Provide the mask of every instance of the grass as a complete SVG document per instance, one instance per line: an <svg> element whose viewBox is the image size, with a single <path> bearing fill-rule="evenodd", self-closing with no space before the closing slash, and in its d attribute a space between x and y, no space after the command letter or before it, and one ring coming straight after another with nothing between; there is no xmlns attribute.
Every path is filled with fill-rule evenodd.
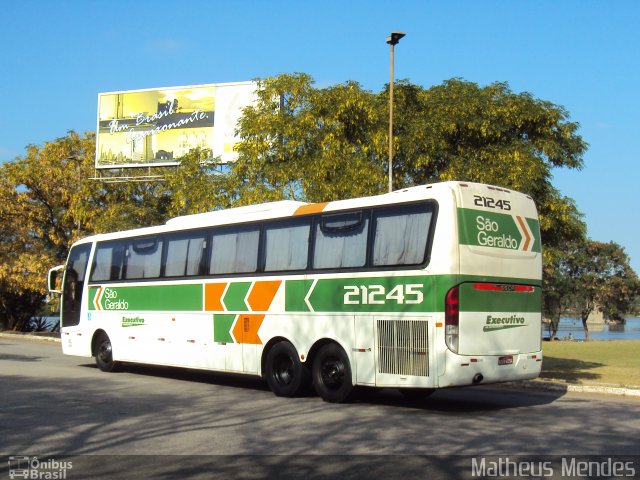
<svg viewBox="0 0 640 480"><path fill-rule="evenodd" d="M544 357L540 379L563 381L574 384L636 388L640 388L640 341L630 341L605 341L575 342L567 341L543 342L543 351Z"/></svg>

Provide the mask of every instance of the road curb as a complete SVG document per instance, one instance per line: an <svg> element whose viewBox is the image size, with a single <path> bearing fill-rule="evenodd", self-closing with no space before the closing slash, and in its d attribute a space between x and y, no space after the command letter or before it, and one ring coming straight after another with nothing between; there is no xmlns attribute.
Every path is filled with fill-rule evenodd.
<svg viewBox="0 0 640 480"><path fill-rule="evenodd" d="M32 333L12 332L0 332L0 338L19 338L24 339L35 340L60 343L61 341L58 333L50 333L36 334Z"/></svg>
<svg viewBox="0 0 640 480"><path fill-rule="evenodd" d="M595 386L570 384L541 380L524 380L515 382L508 382L503 385L515 388L520 388L544 391L567 393L565 392L603 394L634 397L640 397L640 390L620 387Z"/></svg>

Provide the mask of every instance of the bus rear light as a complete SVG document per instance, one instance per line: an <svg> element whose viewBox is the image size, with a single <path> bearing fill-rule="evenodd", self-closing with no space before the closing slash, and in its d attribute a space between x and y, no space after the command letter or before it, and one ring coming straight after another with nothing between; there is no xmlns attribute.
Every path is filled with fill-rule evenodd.
<svg viewBox="0 0 640 480"><path fill-rule="evenodd" d="M459 345L459 286L455 286L449 290L445 298L445 341L447 346L452 352L457 353Z"/></svg>
<svg viewBox="0 0 640 480"><path fill-rule="evenodd" d="M527 285L498 284L494 283L474 283L473 287L475 290L484 291L507 292L528 293L532 293L535 291L535 287Z"/></svg>

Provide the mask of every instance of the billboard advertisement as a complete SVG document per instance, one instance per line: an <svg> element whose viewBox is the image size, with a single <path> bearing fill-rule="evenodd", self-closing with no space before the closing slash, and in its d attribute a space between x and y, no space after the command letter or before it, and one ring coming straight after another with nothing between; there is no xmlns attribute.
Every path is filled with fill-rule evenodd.
<svg viewBox="0 0 640 480"><path fill-rule="evenodd" d="M241 82L103 93L98 95L98 117L96 151L96 168L117 168L177 165L180 158L194 148L211 149L213 158L220 158L222 163L232 162L238 157L233 147L239 140L235 135L235 129L243 108L255 102L256 82Z"/></svg>

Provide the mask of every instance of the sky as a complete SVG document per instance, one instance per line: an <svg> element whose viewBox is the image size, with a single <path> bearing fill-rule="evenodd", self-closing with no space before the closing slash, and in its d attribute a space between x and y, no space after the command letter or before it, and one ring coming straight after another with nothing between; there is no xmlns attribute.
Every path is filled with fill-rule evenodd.
<svg viewBox="0 0 640 480"><path fill-rule="evenodd" d="M640 217L639 211L640 147L638 128L640 105L640 0L558 0L336 1L180 0L92 1L0 0L0 89L4 97L0 119L0 162L10 161L25 153L26 146L56 139L71 131L95 131L98 92L242 81L294 72L310 73L319 88L352 80L377 93L389 82L389 47L385 40L392 30L407 33L395 49L395 77L429 88L455 76L484 86L497 81L507 82L515 93L530 92L533 96L563 106L580 126L579 133L589 145L582 170L554 170L554 184L564 195L574 199L587 224L590 239L616 242L625 247L635 271L640 273Z"/></svg>

